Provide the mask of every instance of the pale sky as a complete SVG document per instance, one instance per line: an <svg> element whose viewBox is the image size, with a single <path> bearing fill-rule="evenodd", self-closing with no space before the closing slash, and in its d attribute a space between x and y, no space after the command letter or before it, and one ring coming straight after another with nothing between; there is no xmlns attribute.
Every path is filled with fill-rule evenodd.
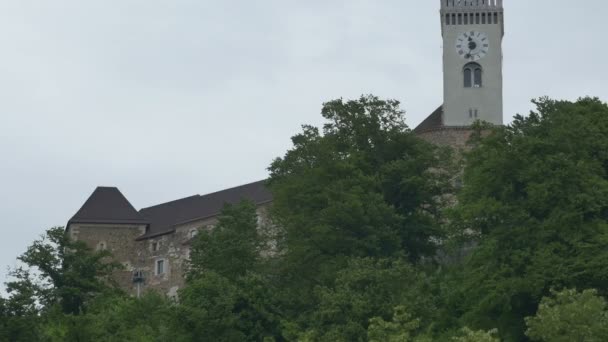
<svg viewBox="0 0 608 342"><path fill-rule="evenodd" d="M400 100L407 113L407 122L413 128L442 102L442 47L438 0L258 0L37 0L0 0L0 202L0 283L5 280L6 270L34 239L52 226L63 226L98 185L117 186L137 209L195 194L202 194L266 178L268 164L290 147L290 138L304 123L321 124L321 103L340 97L351 99L365 93ZM601 0L505 0L506 33L503 46L505 119L531 110L530 99L546 95L563 100L592 94L608 102L608 71L607 62L608 2Z"/></svg>

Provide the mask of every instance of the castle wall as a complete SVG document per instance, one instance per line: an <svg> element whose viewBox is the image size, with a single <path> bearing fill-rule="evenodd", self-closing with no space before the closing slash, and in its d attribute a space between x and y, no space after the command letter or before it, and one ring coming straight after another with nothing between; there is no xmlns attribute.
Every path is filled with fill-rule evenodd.
<svg viewBox="0 0 608 342"><path fill-rule="evenodd" d="M145 225L135 225L131 226L127 225L97 224L71 224L68 231L70 238L76 241L81 241L85 243L94 250L105 249L111 252L114 260L121 263L125 269L116 272L114 278L118 283L120 287L129 292L135 293L136 289L132 281L132 274L133 266L139 259L139 252L138 243L134 240L145 232Z"/></svg>
<svg viewBox="0 0 608 342"><path fill-rule="evenodd" d="M416 133L418 137L426 141L439 146L449 146L457 150L463 150L467 149L467 143L473 132L473 130L469 128L459 127L450 128L450 126L438 129Z"/></svg>
<svg viewBox="0 0 608 342"><path fill-rule="evenodd" d="M118 271L114 277L120 287L133 296L151 290L157 291L172 297L177 296L178 290L184 286L192 242L193 238L201 231L213 229L218 224L218 216L208 217L176 226L174 232L140 241L136 239L144 234L146 229L144 225L137 226L102 224L71 224L68 231L72 239L84 242L93 249L105 248L111 252L115 261L119 262L124 266L124 270ZM267 223L268 203L257 208L260 225ZM141 271L143 278L143 282L137 283L132 280L135 271ZM159 261L163 261L163 272L159 275L157 265Z"/></svg>

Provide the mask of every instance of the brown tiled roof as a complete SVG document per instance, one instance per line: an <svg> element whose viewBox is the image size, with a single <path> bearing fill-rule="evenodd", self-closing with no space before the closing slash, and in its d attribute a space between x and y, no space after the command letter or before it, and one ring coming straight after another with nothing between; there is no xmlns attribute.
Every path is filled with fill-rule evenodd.
<svg viewBox="0 0 608 342"><path fill-rule="evenodd" d="M70 220L67 224L76 223L100 223L123 224L146 224L147 222L135 209L117 188L113 187L98 187L91 195L80 209Z"/></svg>
<svg viewBox="0 0 608 342"><path fill-rule="evenodd" d="M225 204L232 204L237 203L244 199L250 200L259 205L268 202L272 201L272 195L265 185L265 180L256 182L220 191L205 195L197 195L166 203L142 209L140 211L141 216L148 220L150 224L149 228L145 235L138 238L139 240L174 232L175 226L186 223L215 216L219 214Z"/></svg>
<svg viewBox="0 0 608 342"><path fill-rule="evenodd" d="M440 106L423 121L414 129L414 133L421 133L427 131L438 129L444 127L443 120L443 106Z"/></svg>

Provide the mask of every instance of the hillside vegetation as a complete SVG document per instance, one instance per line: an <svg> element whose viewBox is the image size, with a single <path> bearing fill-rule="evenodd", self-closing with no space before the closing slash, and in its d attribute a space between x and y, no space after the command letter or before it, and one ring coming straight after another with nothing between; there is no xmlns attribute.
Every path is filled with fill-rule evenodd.
<svg viewBox="0 0 608 342"><path fill-rule="evenodd" d="M292 138L293 147L270 165L269 187L274 195L270 224L259 228L254 204L247 202L226 206L214 231L199 233L192 247L187 284L179 293L179 302L151 292L136 300L114 287L110 275L119 265L107 262L107 252L97 252L66 238L62 228L52 228L19 258L24 267L13 271L7 298L0 298L0 341L371 341L375 342L440 341L606 341L608 337L608 127L608 106L595 98L582 98L575 102L536 99L536 110L504 127L491 127L478 123L468 151L463 155L422 142L406 125L399 103L366 96L354 101L334 100L323 105L324 127L303 126L302 131Z"/></svg>

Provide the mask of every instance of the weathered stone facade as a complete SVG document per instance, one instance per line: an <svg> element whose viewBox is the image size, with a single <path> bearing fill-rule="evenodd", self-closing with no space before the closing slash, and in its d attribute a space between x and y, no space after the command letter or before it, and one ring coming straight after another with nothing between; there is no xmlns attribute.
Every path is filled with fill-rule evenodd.
<svg viewBox="0 0 608 342"><path fill-rule="evenodd" d="M182 224L175 225L171 231L152 237L145 238L148 229L146 224L140 224L136 225L120 223L85 223L69 222L67 232L72 239L85 242L89 247L95 250L104 249L111 252L114 260L123 264L123 270L117 272L114 278L122 289L135 296L149 290L154 290L166 294L171 297L176 296L178 291L184 285L192 240L200 231L213 229L218 222L218 212L214 215ZM257 210L260 223L267 220L267 210L270 203L260 203Z"/></svg>
<svg viewBox="0 0 608 342"><path fill-rule="evenodd" d="M116 272L114 279L126 290L129 290L132 279L132 271L139 258L136 246L135 239L145 232L145 225L125 225L103 224L70 224L68 232L71 239L85 242L91 248L95 250L104 249L108 250L112 253L115 260L123 264L124 270Z"/></svg>
<svg viewBox="0 0 608 342"><path fill-rule="evenodd" d="M470 127L443 127L435 129L416 133L417 136L426 141L439 146L448 146L456 149L463 150L467 148L467 144L473 131Z"/></svg>

